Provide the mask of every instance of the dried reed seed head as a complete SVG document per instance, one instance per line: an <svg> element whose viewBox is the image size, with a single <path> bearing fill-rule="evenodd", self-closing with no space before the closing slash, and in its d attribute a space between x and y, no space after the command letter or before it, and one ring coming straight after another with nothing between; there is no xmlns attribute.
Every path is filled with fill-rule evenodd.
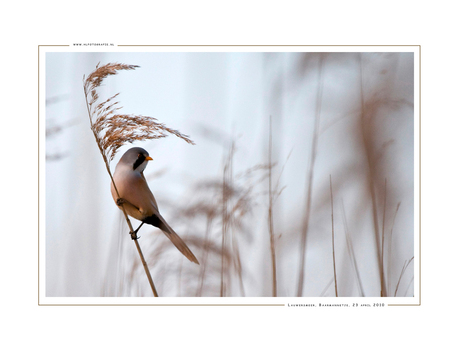
<svg viewBox="0 0 460 345"><path fill-rule="evenodd" d="M95 70L87 77L86 82L94 88L96 88L100 86L102 82L107 76L112 75L116 75L118 70L133 70L140 66L135 65L131 65L116 63L109 63L98 68L99 64L97 65Z"/></svg>
<svg viewBox="0 0 460 345"><path fill-rule="evenodd" d="M135 141L141 141L166 137L168 134L172 134L182 139L188 143L194 145L194 142L187 136L158 122L154 117L131 115L115 114L121 107L114 108L119 103L114 99L120 94L118 93L104 101L93 107L99 97L95 89L101 85L103 79L110 75L116 75L118 70L132 70L140 66L115 63L109 63L100 67L97 65L95 70L86 78L84 85L85 93L90 110L90 114L91 128L95 135L98 145L106 159L111 161L120 147L127 143L132 143Z"/></svg>

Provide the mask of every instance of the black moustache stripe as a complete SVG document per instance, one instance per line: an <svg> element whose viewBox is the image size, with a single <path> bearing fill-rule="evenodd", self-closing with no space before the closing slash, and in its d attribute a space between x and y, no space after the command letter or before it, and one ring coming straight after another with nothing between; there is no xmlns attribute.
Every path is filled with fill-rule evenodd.
<svg viewBox="0 0 460 345"><path fill-rule="evenodd" d="M139 155L137 159L133 165L133 170L136 170L137 168L138 167L144 162L146 157L145 156L141 154L142 155Z"/></svg>

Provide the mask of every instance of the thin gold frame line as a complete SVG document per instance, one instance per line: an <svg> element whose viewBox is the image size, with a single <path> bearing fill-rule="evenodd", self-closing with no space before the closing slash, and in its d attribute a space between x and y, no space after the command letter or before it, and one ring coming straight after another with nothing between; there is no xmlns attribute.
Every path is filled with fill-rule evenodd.
<svg viewBox="0 0 460 345"><path fill-rule="evenodd" d="M149 47L147 46L156 47L227 47L299 47L359 47L418 47L419 53L419 149L419 211L419 304L388 304L388 306L421 306L421 197L422 193L421 188L421 78L421 45L116 45L119 47ZM40 299L40 277L39 273L40 261L39 263L40 255L39 241L40 227L40 150L40 75L40 47L68 47L71 45L38 45L38 302ZM284 306L284 304L184 304L160 305L142 304L138 306L228 306ZM102 306L106 306L106 304L63 304L63 306L78 306L83 305ZM37 303L40 306L60 306L62 305L44 304ZM122 306L125 304L107 304L109 306ZM137 304L132 304L136 306Z"/></svg>
<svg viewBox="0 0 460 345"><path fill-rule="evenodd" d="M125 45L121 44L117 47L394 47L420 47L420 45Z"/></svg>
<svg viewBox="0 0 460 345"><path fill-rule="evenodd" d="M40 302L40 48L49 46L50 47L68 47L71 45L38 45L37 56L38 67L37 65L38 73L38 82L37 86L38 96L38 119L37 117L38 131L37 160L38 166L37 164L38 172L38 189L37 187L38 195L37 203L38 209L38 215L37 244L38 248L37 249L38 256L37 260L38 278L38 294L37 298L38 302L38 305L40 305L39 300Z"/></svg>
<svg viewBox="0 0 460 345"><path fill-rule="evenodd" d="M268 307L275 306L285 306L285 304L42 304L39 306L156 306L160 307L165 306L270 306Z"/></svg>
<svg viewBox="0 0 460 345"><path fill-rule="evenodd" d="M418 45L419 51L419 304L388 304L388 306L421 306L421 298L422 294L421 279L421 240L422 235L421 232L421 197L422 193L421 184L422 177L421 166L421 111L421 81L422 77L421 68L421 45Z"/></svg>

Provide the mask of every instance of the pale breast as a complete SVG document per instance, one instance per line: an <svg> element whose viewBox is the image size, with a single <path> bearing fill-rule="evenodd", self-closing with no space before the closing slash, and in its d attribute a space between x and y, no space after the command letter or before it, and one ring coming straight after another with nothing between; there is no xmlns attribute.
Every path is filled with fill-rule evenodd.
<svg viewBox="0 0 460 345"><path fill-rule="evenodd" d="M125 209L129 215L137 219L141 220L158 212L157 204L153 195L151 192L145 179L141 174L132 170L127 172L122 170L120 171L116 171L113 177L119 193L120 197L124 199L131 204L135 206L135 208L125 205ZM118 197L112 184L111 189L113 198L116 203Z"/></svg>

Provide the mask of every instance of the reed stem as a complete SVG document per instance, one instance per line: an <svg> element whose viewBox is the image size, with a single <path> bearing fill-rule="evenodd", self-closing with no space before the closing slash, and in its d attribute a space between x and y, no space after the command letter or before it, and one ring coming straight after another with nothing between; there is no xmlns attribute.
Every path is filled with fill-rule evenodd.
<svg viewBox="0 0 460 345"><path fill-rule="evenodd" d="M336 269L335 254L334 227L334 222L333 203L333 197L332 182L332 178L330 174L330 184L331 204L331 211L332 231L332 244L333 264L334 274L335 290L335 294L337 298L338 296L337 280Z"/></svg>
<svg viewBox="0 0 460 345"><path fill-rule="evenodd" d="M101 145L94 127L91 114L92 114L92 107L89 103L88 98L88 92L87 85L85 82L84 87L85 99L91 127L96 143L103 158L106 168L111 180L118 197L119 199L120 197L119 193L114 181L110 168L108 160ZM148 267L137 239L133 238L139 255L145 271L152 291L155 297L159 297L157 292L152 278ZM129 235L133 234L134 232L132 225L129 219L123 204L122 203L121 207L127 223L130 230Z"/></svg>

